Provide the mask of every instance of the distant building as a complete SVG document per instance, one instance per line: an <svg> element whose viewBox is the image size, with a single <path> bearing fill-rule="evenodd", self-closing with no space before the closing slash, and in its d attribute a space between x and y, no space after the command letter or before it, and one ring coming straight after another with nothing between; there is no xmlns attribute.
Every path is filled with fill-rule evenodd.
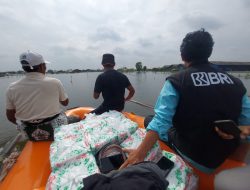
<svg viewBox="0 0 250 190"><path fill-rule="evenodd" d="M228 62L222 61L211 61L211 63L212 63L220 68L221 68L226 71L250 71L250 62L234 62L226 61Z"/></svg>

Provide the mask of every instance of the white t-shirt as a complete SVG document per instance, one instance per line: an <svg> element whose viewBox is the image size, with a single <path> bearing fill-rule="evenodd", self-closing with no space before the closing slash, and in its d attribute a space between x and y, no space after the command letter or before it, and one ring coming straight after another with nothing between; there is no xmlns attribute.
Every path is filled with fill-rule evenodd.
<svg viewBox="0 0 250 190"><path fill-rule="evenodd" d="M35 72L30 73L26 73L25 77L11 84L8 88L6 94L6 109L15 109L16 111L15 116L17 120L27 121L39 119L44 119L55 115L61 112L61 108L60 101L65 101L68 97L66 93L60 80L54 78L48 77L41 73Z"/></svg>

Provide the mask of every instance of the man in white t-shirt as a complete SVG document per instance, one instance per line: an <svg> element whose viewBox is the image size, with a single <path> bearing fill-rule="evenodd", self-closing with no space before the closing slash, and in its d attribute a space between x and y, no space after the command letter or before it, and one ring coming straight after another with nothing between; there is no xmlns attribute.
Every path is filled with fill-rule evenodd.
<svg viewBox="0 0 250 190"><path fill-rule="evenodd" d="M27 52L21 53L20 60L22 67L25 72L25 77L9 85L6 94L6 115L9 121L17 125L18 129L23 129L26 133L30 140L36 141L45 140L53 140L53 128L59 126L63 124L67 124L67 119L66 115L62 112L61 105L67 106L69 101L62 84L58 79L53 78L45 76L46 68L46 62L41 55L33 52Z"/></svg>

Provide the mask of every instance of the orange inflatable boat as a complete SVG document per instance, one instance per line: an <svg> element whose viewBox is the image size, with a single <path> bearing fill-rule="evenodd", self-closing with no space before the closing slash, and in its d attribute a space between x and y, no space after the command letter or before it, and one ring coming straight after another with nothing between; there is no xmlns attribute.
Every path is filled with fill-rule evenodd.
<svg viewBox="0 0 250 190"><path fill-rule="evenodd" d="M28 141L23 150L17 160L17 161L9 172L7 176L0 183L0 190L14 190L18 189L27 190L44 190L50 173L51 172L50 168L49 153L50 142L32 142ZM227 159L216 171L215 174L206 174L194 169L195 173L199 176L199 190L213 190L214 175L222 170L245 165L245 163L231 159ZM80 107L78 108L72 109L66 112L66 114L71 116L75 115L84 118L86 113L88 113L94 108L86 107ZM132 113L124 112L125 116L138 124L142 129L144 126L143 124L144 118L136 115ZM160 142L161 148L167 151L173 152L169 147L164 144L165 143Z"/></svg>

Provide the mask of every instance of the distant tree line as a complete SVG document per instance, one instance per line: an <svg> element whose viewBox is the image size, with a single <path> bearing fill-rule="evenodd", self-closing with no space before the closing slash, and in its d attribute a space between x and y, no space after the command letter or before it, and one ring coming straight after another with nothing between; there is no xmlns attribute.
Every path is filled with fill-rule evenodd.
<svg viewBox="0 0 250 190"><path fill-rule="evenodd" d="M179 71L184 69L184 65L182 64L165 65L161 67L157 67L149 68L146 66L141 63L143 62L136 62L134 68L130 68L124 67L116 69L121 72L144 72L148 71L157 72L174 72ZM234 62L226 61L228 62L218 61L211 61L215 66L222 69L226 71L241 71L248 72L250 67L250 62ZM50 74L70 73L74 73L91 72L100 72L103 70L99 69L79 69L59 70L52 70L50 69L46 72ZM10 76L13 75L20 74L24 74L24 70L20 70L18 71L14 71L0 72L0 77ZM250 75L246 77L250 79Z"/></svg>
<svg viewBox="0 0 250 190"><path fill-rule="evenodd" d="M137 62L135 65L136 71L139 72L145 71L164 72L173 72L181 70L184 68L183 64L173 65L167 65L160 67L151 68L151 69L149 68L148 70L147 66L143 66L142 63L143 62Z"/></svg>
<svg viewBox="0 0 250 190"><path fill-rule="evenodd" d="M63 70L53 70L49 69L47 72L47 73L52 74L68 73L76 73L91 72L100 72L103 70L99 69L94 70L92 69L82 69L84 70L77 69Z"/></svg>
<svg viewBox="0 0 250 190"><path fill-rule="evenodd" d="M95 69L97 70L91 69L82 69L84 70L78 69L62 70L54 70L48 69L46 73L50 74L54 74L69 73L76 73L91 72L100 72L103 70L99 69ZM17 71L14 71L0 72L0 77L10 76L18 74L24 74L25 72L21 70Z"/></svg>
<svg viewBox="0 0 250 190"><path fill-rule="evenodd" d="M124 67L116 69L121 72L144 72L148 71L159 72L173 72L178 71L183 69L183 65L182 64L174 65L166 65L161 67L147 68L147 66L143 66L142 62L138 62L135 64L135 68L130 68ZM52 74L71 73L75 73L92 72L100 72L103 70L99 69L78 69L60 70L55 70L49 69L47 72L47 73ZM0 72L0 77L10 76L18 74L24 74L25 72L21 70L17 71L14 71Z"/></svg>

